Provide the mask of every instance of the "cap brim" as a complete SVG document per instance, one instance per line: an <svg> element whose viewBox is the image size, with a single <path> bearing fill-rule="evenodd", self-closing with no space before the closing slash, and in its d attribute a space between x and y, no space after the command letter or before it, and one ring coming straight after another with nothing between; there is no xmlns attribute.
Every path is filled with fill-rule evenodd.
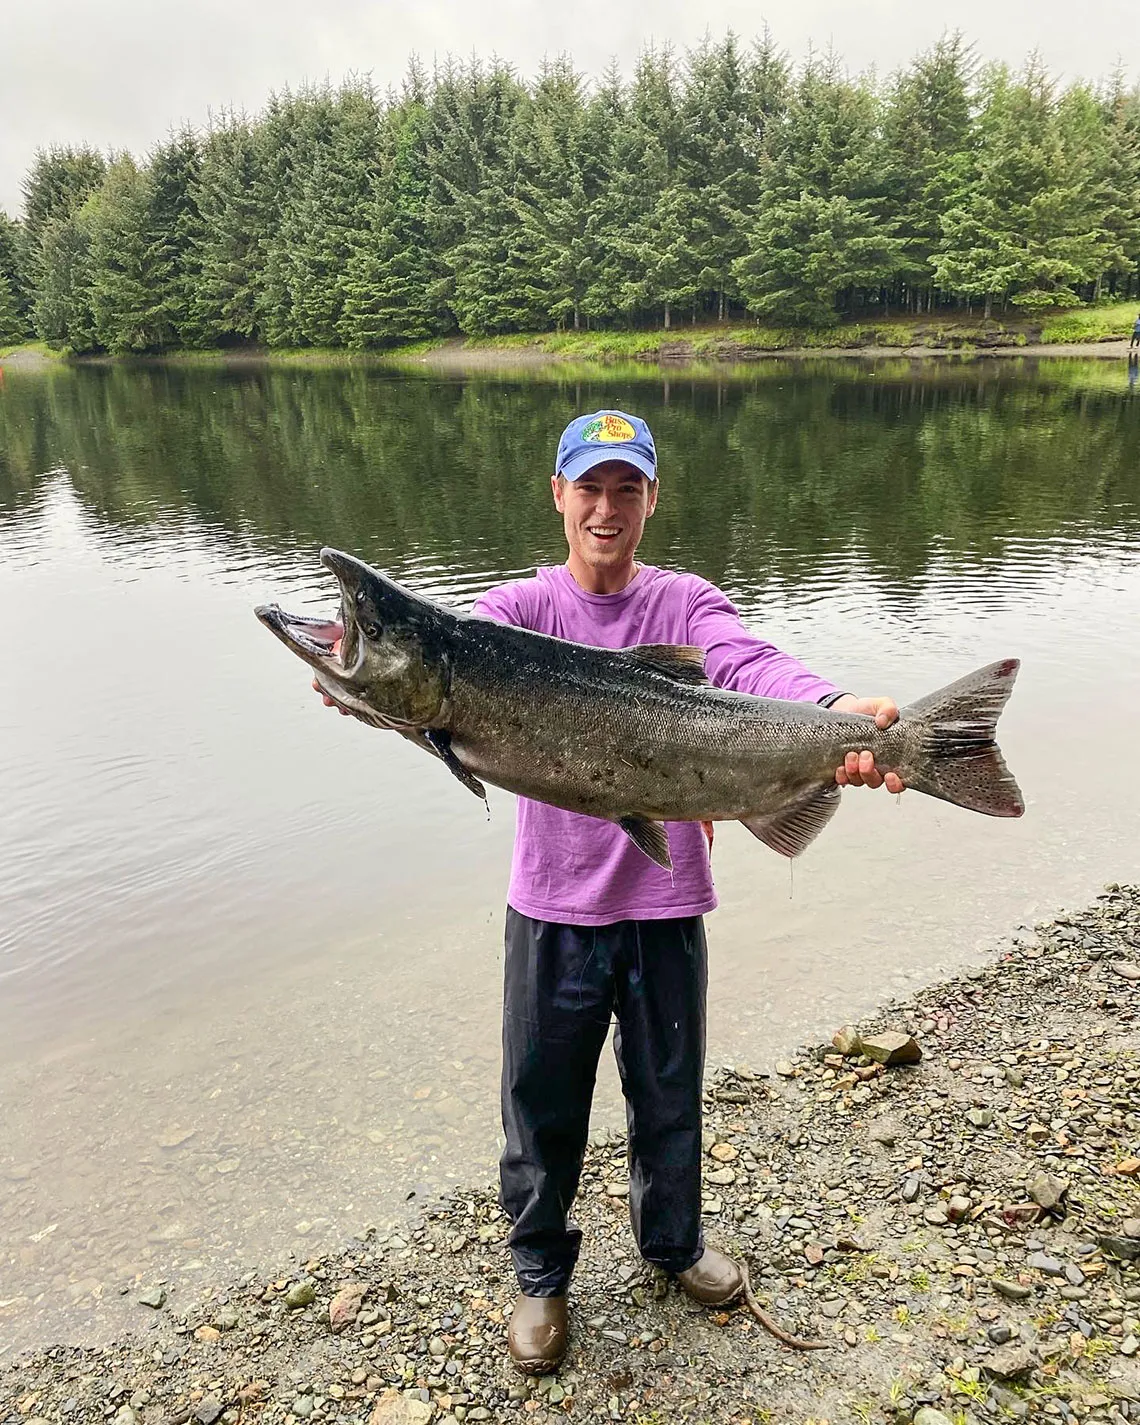
<svg viewBox="0 0 1140 1425"><path fill-rule="evenodd" d="M650 480L657 480L655 464L645 457L627 447L600 444L597 448L581 452L566 462L556 473L571 481L575 481L588 471L597 465L616 462L630 465Z"/></svg>

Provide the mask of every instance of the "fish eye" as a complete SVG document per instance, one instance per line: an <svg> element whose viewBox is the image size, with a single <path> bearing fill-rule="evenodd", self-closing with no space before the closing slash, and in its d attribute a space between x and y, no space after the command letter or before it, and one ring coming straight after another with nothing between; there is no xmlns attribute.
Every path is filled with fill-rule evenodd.
<svg viewBox="0 0 1140 1425"><path fill-rule="evenodd" d="M358 626L365 637L374 640L379 640L382 634L382 626L377 622L370 619L362 619L358 621Z"/></svg>

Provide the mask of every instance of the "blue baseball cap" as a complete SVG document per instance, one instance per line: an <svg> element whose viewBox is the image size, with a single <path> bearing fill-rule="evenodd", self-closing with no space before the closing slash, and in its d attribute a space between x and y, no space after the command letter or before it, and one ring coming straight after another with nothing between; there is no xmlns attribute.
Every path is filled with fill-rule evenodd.
<svg viewBox="0 0 1140 1425"><path fill-rule="evenodd" d="M653 438L646 423L639 418L617 410L603 410L574 418L563 432L558 447L555 472L574 482L595 465L617 460L631 465L651 481L656 479L657 458Z"/></svg>

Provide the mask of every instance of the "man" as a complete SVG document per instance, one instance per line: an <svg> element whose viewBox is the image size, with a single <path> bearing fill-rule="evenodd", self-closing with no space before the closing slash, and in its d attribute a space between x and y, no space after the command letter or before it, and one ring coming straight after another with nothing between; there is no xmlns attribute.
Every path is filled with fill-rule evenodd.
<svg viewBox="0 0 1140 1425"><path fill-rule="evenodd" d="M507 1334L511 1358L524 1373L548 1373L559 1366L567 1347L567 1292L582 1236L568 1217L582 1169L597 1064L615 1013L615 1054L627 1103L631 1221L642 1257L671 1273L691 1297L710 1306L725 1305L740 1293L743 1277L736 1262L704 1243L701 1225L701 1097L705 1039L706 947L702 915L716 907L706 833L698 823L669 824L672 875L644 856L619 826L520 798L506 921L502 1101L506 1145L500 1167L502 1204L512 1223L510 1245L520 1289ZM569 549L566 563L489 591L476 602L474 614L595 646L617 648L646 643L697 644L706 650L706 673L715 685L757 695L819 702L891 724L899 713L890 698L856 699L746 630L728 598L700 577L637 564L635 554L658 497L655 442L643 420L619 411L602 411L573 420L561 437L551 486ZM880 775L871 753L851 754L835 776L840 783L903 790L896 774Z"/></svg>
<svg viewBox="0 0 1140 1425"><path fill-rule="evenodd" d="M1138 314L1135 320L1133 329L1129 345L1129 350L1140 345L1140 314Z"/></svg>

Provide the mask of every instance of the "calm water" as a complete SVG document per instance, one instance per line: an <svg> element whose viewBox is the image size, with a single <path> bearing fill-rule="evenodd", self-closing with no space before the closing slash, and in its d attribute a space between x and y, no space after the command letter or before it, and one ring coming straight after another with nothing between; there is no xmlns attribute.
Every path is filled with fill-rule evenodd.
<svg viewBox="0 0 1140 1425"><path fill-rule="evenodd" d="M563 557L545 475L560 427L577 410L627 405L651 420L662 458L662 499L642 549L650 561L695 569L728 589L750 623L848 687L909 698L999 655L1025 660L1001 739L1030 805L1022 823L993 823L923 799L855 794L788 884L787 867L735 827L718 834L716 860L723 907L712 920L711 1053L765 1067L792 1044L971 957L1017 923L1137 872L1140 822L1134 788L1140 599L1140 407L1115 363L767 366L746 377L404 378L376 370L102 368L2 375L0 407L0 1352L48 1335L99 1335L143 1312L119 1289L164 1277L184 1302L209 1278L383 1222L447 1183L490 1173L495 1154L499 937L512 823L510 798L493 795L491 816L413 748L323 710L299 666L253 620L255 601L329 610L333 586L315 560L323 542L355 551L418 588L465 607L483 587ZM615 1113L613 1073L607 1069L601 1116Z"/></svg>

